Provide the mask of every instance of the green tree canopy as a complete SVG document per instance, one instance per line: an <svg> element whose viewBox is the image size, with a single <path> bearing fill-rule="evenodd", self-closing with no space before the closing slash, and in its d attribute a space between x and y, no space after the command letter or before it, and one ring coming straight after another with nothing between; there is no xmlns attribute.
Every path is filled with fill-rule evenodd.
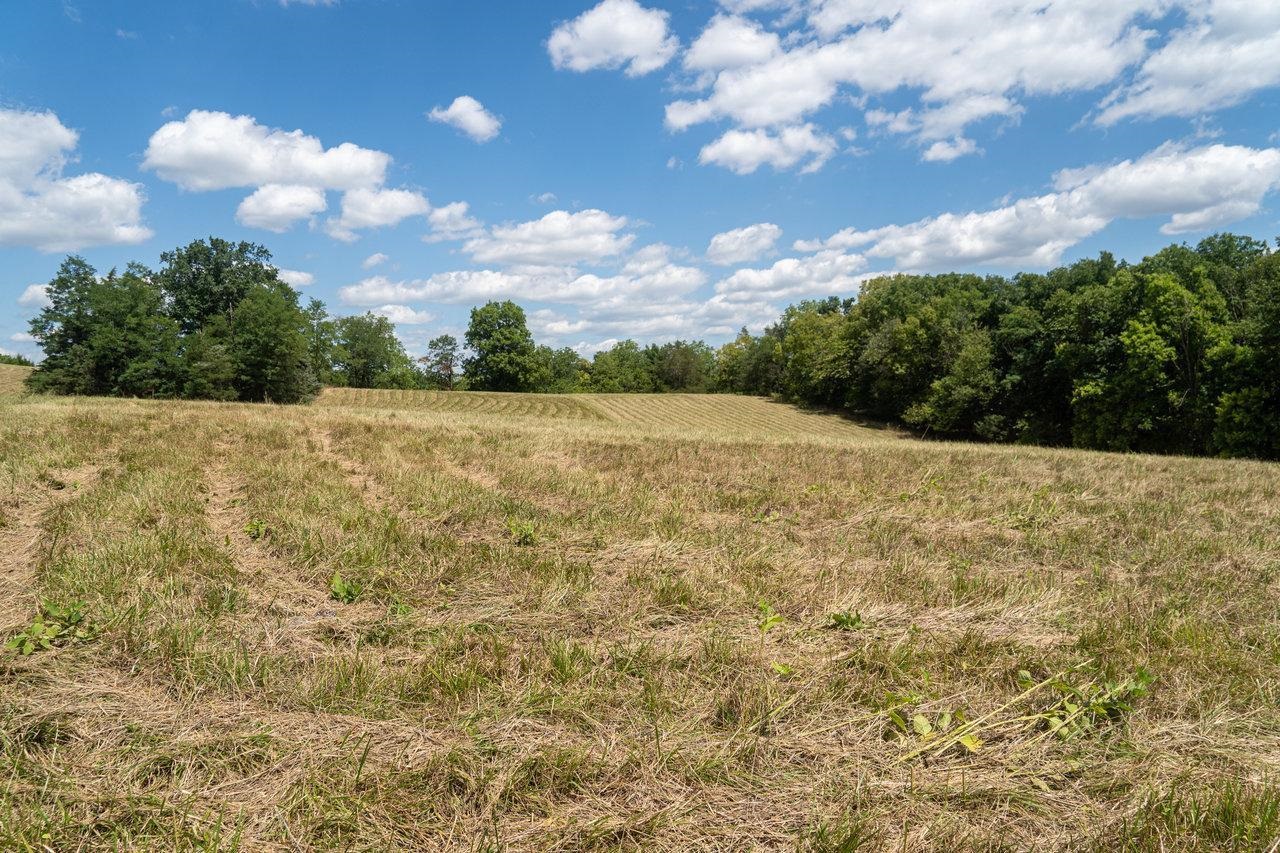
<svg viewBox="0 0 1280 853"><path fill-rule="evenodd" d="M442 390L453 390L460 366L458 341L453 335L444 334L434 338L428 342L427 355L419 359L426 374L427 380L431 387Z"/></svg>
<svg viewBox="0 0 1280 853"><path fill-rule="evenodd" d="M525 391L534 389L539 366L537 351L522 308L510 301L494 302L472 309L465 341L472 354L465 362L465 371L469 388L476 390L501 391Z"/></svg>
<svg viewBox="0 0 1280 853"><path fill-rule="evenodd" d="M265 247L247 242L234 243L211 236L207 241L197 240L161 255L161 267L155 277L169 304L168 312L179 324L184 333L194 332L213 316L230 316L254 287L281 286L276 268L270 265L271 254Z"/></svg>
<svg viewBox="0 0 1280 853"><path fill-rule="evenodd" d="M385 317L366 312L366 314L338 318L335 322L334 372L342 385L359 388L416 388L424 386L423 378L415 367L395 333L395 326Z"/></svg>

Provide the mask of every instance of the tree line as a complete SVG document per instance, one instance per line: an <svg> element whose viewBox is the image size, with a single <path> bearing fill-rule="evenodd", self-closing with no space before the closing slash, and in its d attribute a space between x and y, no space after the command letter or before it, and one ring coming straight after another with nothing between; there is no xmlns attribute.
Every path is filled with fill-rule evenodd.
<svg viewBox="0 0 1280 853"><path fill-rule="evenodd" d="M100 277L82 258L68 257L47 289L49 304L30 325L46 356L28 381L33 389L60 393L280 402L303 402L324 386L570 393L718 392L762 395L899 423L942 436L1099 449L1280 458L1280 254L1253 238L1219 233L1193 246L1172 245L1134 265L1105 253L1039 275L901 274L869 281L857 297L805 301L790 307L759 336L745 331L718 349L698 340L641 345L626 339L585 359L573 350L536 344L522 309L510 300L473 308L463 342L440 334L419 360L409 357L388 319L372 314L333 318L318 299L306 303L279 276L265 247L210 238L164 254L158 271L136 264Z"/></svg>
<svg viewBox="0 0 1280 853"><path fill-rule="evenodd" d="M856 300L833 298L794 305L759 337L744 333L716 353L716 387L741 393L766 394L896 422L940 435L1107 450L1280 458L1280 255L1261 240L1219 233L1194 246L1172 245L1136 264L1118 263L1109 252L1041 274L1024 273L1009 278L960 274L890 276L868 282Z"/></svg>
<svg viewBox="0 0 1280 853"><path fill-rule="evenodd" d="M31 332L45 356L26 382L35 391L68 394L294 403L309 399L325 384L411 388L419 383L419 372L404 351L389 320L371 314L333 319L318 299L303 305L298 293L281 279L266 247L211 238L162 254L158 271L135 262L102 276L81 257L69 256L46 287L47 305L31 322Z"/></svg>

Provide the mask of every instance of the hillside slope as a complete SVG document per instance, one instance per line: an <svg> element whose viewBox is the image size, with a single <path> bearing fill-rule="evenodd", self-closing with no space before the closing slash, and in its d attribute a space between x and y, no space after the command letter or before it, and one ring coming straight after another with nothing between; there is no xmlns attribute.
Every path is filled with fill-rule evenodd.
<svg viewBox="0 0 1280 853"><path fill-rule="evenodd" d="M31 372L31 368L12 365L0 365L0 395L13 395L22 393L24 389L24 381Z"/></svg>
<svg viewBox="0 0 1280 853"><path fill-rule="evenodd" d="M746 398L530 398L519 395L402 396L345 392L302 406L8 396L0 400L0 637L20 640L48 601L56 635L51 649L0 653L0 849L444 850L589 850L1044 850L1266 850L1280 834L1280 465L916 441Z"/></svg>
<svg viewBox="0 0 1280 853"><path fill-rule="evenodd" d="M391 411L472 419L493 424L508 419L568 420L615 430L758 439L830 438L844 440L867 440L898 435L894 432L870 429L836 415L810 411L758 397L704 394L584 394L562 395L509 393L404 391L327 388L314 405L328 409Z"/></svg>

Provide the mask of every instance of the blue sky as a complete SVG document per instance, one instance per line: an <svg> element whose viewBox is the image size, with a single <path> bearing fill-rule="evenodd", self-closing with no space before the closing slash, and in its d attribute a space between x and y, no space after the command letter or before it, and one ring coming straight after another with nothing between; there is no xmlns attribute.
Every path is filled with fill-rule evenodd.
<svg viewBox="0 0 1280 853"><path fill-rule="evenodd" d="M743 325L758 329L792 301L833 293L852 296L867 277L892 270L1040 270L1109 248L1133 260L1165 244L1228 228L1268 239L1280 232L1274 200L1280 179L1280 7L1274 0L803 0L471 2L221 0L217 3L24 1L7 10L0 47L0 349L38 355L23 332L62 256L74 250L103 271L133 259L155 266L161 252L209 234L264 243L300 288L342 314L372 309L392 317L412 352L437 333L462 331L471 305L508 297L525 305L538 340L588 351L618 339L724 338Z"/></svg>

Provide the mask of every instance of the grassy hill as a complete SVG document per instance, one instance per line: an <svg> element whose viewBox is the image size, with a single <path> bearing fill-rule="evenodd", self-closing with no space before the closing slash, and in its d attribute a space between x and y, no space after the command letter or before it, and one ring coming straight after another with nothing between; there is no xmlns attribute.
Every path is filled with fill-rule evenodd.
<svg viewBox="0 0 1280 853"><path fill-rule="evenodd" d="M41 598L84 617L53 614L53 649L0 656L0 848L331 849L1043 849L1264 849L1280 832L1280 465L924 442L760 400L704 397L545 397L329 391L312 408L16 397L1 405L0 630L16 637L34 621Z"/></svg>
<svg viewBox="0 0 1280 853"><path fill-rule="evenodd" d="M660 432L697 435L714 440L742 438L768 439L829 438L840 440L874 439L886 435L838 416L814 412L760 398L731 395L691 394L528 394L477 392L462 393L328 388L315 401L320 408L362 411L395 411L429 416L437 415L446 422L490 423L508 420L570 420L582 427L592 426L634 432Z"/></svg>
<svg viewBox="0 0 1280 853"><path fill-rule="evenodd" d="M11 365L0 365L0 396L21 394L24 390L24 381L31 372L31 368Z"/></svg>

